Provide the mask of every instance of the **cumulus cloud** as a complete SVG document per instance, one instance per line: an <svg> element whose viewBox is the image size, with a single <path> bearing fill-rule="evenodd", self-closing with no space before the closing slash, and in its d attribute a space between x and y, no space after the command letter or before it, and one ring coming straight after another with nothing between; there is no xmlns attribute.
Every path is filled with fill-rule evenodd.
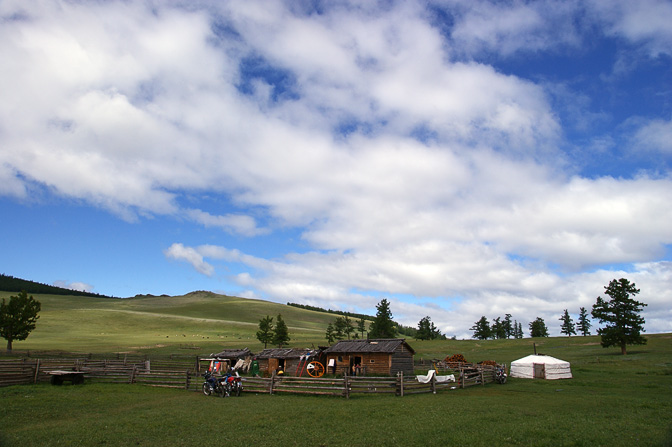
<svg viewBox="0 0 672 447"><path fill-rule="evenodd" d="M482 315L501 316L507 312L529 320L595 301L595 284L607 284L611 275L626 274L660 292L669 281L669 266L659 262L672 242L669 175L586 178L576 173L563 148L565 135L552 94L567 98L566 110L597 124L609 121L604 113L586 113L588 99L562 86L510 74L489 64L490 55L514 59L522 54L582 47L587 31L598 25L602 34L626 38L655 54L665 53L670 31L655 17L648 32L642 25L649 16L644 3L666 18L669 5L663 2L620 2L613 12L598 0L587 2L435 2L432 7L450 9L454 21L448 32L435 24L424 2L399 2L381 8L377 3L333 2L320 15L291 2L234 2L198 4L127 2L3 2L0 41L5 95L0 107L0 194L23 198L36 188L104 208L128 220L168 216L241 237L271 237L277 229L296 228L304 250L290 248L276 258L213 244L189 246L177 241L164 250L165 258L185 262L208 278L230 263L244 267L231 277L247 295L371 310L382 295L392 296L403 323L413 325L432 308L432 320L459 336ZM669 154L670 121L650 120L630 142L634 146ZM610 271L605 265L638 263L634 272ZM207 207L212 196L222 196L226 206ZM606 135L604 147L616 143ZM646 311L661 311L659 302Z"/></svg>
<svg viewBox="0 0 672 447"><path fill-rule="evenodd" d="M196 271L205 275L210 276L214 273L214 267L203 259L203 255L198 250L191 247L186 247L180 243L175 243L165 250L164 251L164 255L168 258L180 261L184 261L192 265Z"/></svg>

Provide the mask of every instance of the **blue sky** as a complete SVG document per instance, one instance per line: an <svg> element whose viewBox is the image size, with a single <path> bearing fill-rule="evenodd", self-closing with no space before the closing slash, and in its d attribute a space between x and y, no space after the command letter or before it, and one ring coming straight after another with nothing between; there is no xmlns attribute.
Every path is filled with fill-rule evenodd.
<svg viewBox="0 0 672 447"><path fill-rule="evenodd" d="M2 95L0 114L0 273L120 297L146 293L178 295L197 290L370 313L381 298L389 298L395 319L413 327L427 314L447 336L470 337L469 329L483 314L491 320L509 313L525 326L539 316L545 319L552 335L559 335L559 318L566 308L576 318L580 307L590 308L612 278L627 277L641 289L647 332L672 332L672 27L672 2L659 0L619 1L610 0L502 2L445 0L437 1L312 1L183 2L5 1L0 4L0 44Z"/></svg>

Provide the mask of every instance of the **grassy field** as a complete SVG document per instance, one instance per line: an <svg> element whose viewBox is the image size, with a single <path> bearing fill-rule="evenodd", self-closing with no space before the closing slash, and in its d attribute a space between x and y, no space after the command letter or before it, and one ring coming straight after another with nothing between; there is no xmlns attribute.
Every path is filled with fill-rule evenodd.
<svg viewBox="0 0 672 447"><path fill-rule="evenodd" d="M232 297L205 292L195 292L184 296L170 297L146 297L127 299L94 298L52 295L33 295L41 304L42 308L36 328L25 341L15 341L14 350L55 350L85 352L117 352L168 353L183 352L208 353L228 347L247 347L257 352L264 347L255 338L260 319L267 315L275 317L280 313L289 327L292 346L303 347L325 343L324 334L327 326L336 316L264 301ZM0 299L8 297L13 293L0 291Z"/></svg>
<svg viewBox="0 0 672 447"><path fill-rule="evenodd" d="M533 352L533 342L538 351L572 362L573 380L551 381L512 379L505 385L493 385L407 397L357 395L352 398L245 394L239 398L207 398L197 393L132 385L95 384L55 387L45 384L0 388L0 446L212 446L265 445L296 446L393 446L436 445L465 446L519 445L546 446L672 446L672 334L648 334L649 344L630 348L628 356L621 356L619 349L602 349L598 336L512 340L452 340L424 342L409 340L418 360L425 361L418 373L429 368L433 359L461 352L469 361L494 360L504 364ZM15 350L55 350L85 352L142 352L154 355L169 353L208 353L227 347L247 347L258 352L262 347L253 337L261 316L282 314L290 327L294 347L322 343L325 326L335 317L271 303L199 293L182 297L123 300L48 296L34 296L43 303L37 330L25 341L15 343Z"/></svg>
<svg viewBox="0 0 672 447"><path fill-rule="evenodd" d="M386 395L357 395L349 399L330 397L244 394L239 398L220 399L186 391L158 389L137 385L91 384L55 387L46 384L0 388L0 446L129 446L246 446L250 445L313 446L404 446L427 445L472 446L512 445L542 446L672 446L672 347L669 335L652 335L648 345L635 350L626 357L594 345L596 338L548 339L541 347L572 361L574 379L558 381L511 379L504 385L491 385L402 398ZM489 356L511 357L521 349L515 344L465 341L452 343L474 357L482 351Z"/></svg>

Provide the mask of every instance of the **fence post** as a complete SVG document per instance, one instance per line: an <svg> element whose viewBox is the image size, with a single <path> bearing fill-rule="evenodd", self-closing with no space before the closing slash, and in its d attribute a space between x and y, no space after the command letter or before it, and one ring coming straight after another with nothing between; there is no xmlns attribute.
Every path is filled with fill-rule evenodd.
<svg viewBox="0 0 672 447"><path fill-rule="evenodd" d="M133 384L135 380L135 375L136 369L134 365L130 372L130 375L129 384Z"/></svg>
<svg viewBox="0 0 672 447"><path fill-rule="evenodd" d="M185 389L187 389L188 391L190 384L190 372L188 368L186 371L186 380Z"/></svg>
<svg viewBox="0 0 672 447"><path fill-rule="evenodd" d="M272 396L273 393L274 381L275 381L276 373L274 370L271 376L270 387L269 392Z"/></svg>
<svg viewBox="0 0 672 447"><path fill-rule="evenodd" d="M485 385L484 378L483 367L480 367L480 373L481 385L483 386Z"/></svg>
<svg viewBox="0 0 672 447"><path fill-rule="evenodd" d="M346 399L349 399L349 388L350 386L348 377L347 372L344 376L344 392Z"/></svg>
<svg viewBox="0 0 672 447"><path fill-rule="evenodd" d="M34 383L37 383L39 374L40 366L40 359L37 359L36 363L34 379Z"/></svg>
<svg viewBox="0 0 672 447"><path fill-rule="evenodd" d="M431 390L433 394L436 394L436 373L433 375L432 376L430 384Z"/></svg>
<svg viewBox="0 0 672 447"><path fill-rule="evenodd" d="M399 383L399 391L400 397L404 397L404 376L403 371L400 371L398 375Z"/></svg>

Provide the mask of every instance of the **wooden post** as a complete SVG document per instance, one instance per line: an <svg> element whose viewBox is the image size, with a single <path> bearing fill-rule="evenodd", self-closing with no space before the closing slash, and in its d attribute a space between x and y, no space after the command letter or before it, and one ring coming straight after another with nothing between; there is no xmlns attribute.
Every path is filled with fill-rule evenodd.
<svg viewBox="0 0 672 447"><path fill-rule="evenodd" d="M186 371L186 380L185 389L187 389L188 391L190 384L190 372L188 368Z"/></svg>
<svg viewBox="0 0 672 447"><path fill-rule="evenodd" d="M136 373L135 369L136 369L134 365L130 372L130 375L129 384L133 384L135 380L135 373Z"/></svg>
<svg viewBox="0 0 672 447"><path fill-rule="evenodd" d="M436 374L434 374L431 379L430 386L433 394L436 394Z"/></svg>
<svg viewBox="0 0 672 447"><path fill-rule="evenodd" d="M350 386L347 373L344 376L344 391L346 399L349 399L349 388Z"/></svg>
<svg viewBox="0 0 672 447"><path fill-rule="evenodd" d="M400 371L399 375L398 375L400 386L400 397L404 397L404 378L403 371Z"/></svg>
<svg viewBox="0 0 672 447"><path fill-rule="evenodd" d="M480 373L481 385L484 386L485 384L483 371L483 367L481 366L479 369Z"/></svg>
<svg viewBox="0 0 672 447"><path fill-rule="evenodd" d="M34 378L34 383L37 383L39 374L40 366L40 359L37 359L36 364Z"/></svg>
<svg viewBox="0 0 672 447"><path fill-rule="evenodd" d="M270 391L269 389L271 395L273 394L274 380L275 382L276 373L274 370L271 377L270 387Z"/></svg>

